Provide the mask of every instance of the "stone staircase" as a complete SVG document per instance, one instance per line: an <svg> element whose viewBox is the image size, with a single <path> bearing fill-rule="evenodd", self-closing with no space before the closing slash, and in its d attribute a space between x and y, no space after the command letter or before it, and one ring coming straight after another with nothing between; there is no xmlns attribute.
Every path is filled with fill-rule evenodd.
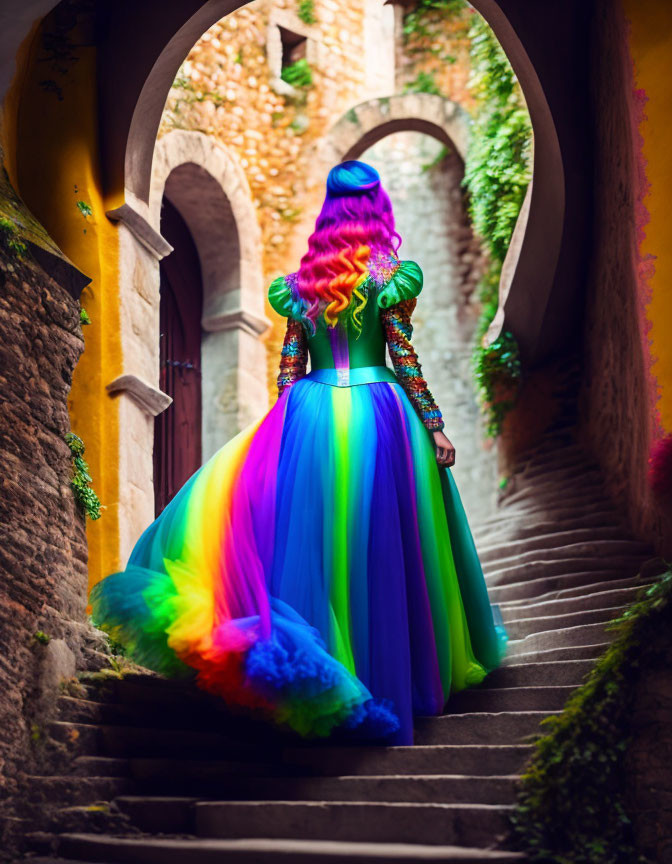
<svg viewBox="0 0 672 864"><path fill-rule="evenodd" d="M600 475L572 439L571 428L558 428L520 461L497 514L474 530L493 602L499 605L511 641L505 663L479 687L453 696L445 716L417 719L415 746L386 748L339 742L305 744L224 712L218 704L190 685L147 676L130 677L60 698L59 715L49 732L70 755L69 767L57 776L33 778L30 791L35 802L59 801L46 828L31 838L36 862L78 861L189 864L204 862L381 862L506 862L523 860L521 855L497 849L507 832L507 820L515 798L515 785L542 719L561 710L570 692L579 685L611 637L604 625L633 601L640 587L653 579L655 566L642 567L651 551L628 535L602 487Z"/></svg>

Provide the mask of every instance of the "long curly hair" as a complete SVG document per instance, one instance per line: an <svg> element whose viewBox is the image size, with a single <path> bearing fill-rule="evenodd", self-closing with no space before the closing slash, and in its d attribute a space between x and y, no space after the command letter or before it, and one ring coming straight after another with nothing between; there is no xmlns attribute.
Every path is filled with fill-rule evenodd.
<svg viewBox="0 0 672 864"><path fill-rule="evenodd" d="M297 294L305 304L305 318L314 332L319 315L323 314L327 326L335 327L339 314L348 308L354 295L357 301L352 311L353 323L361 328L361 314L366 304L366 295L358 290L368 275L367 264L371 258L396 256L402 240L396 230L391 202L381 183L379 174L371 165L350 159L332 168L327 178L327 194L313 232L308 241L308 250L302 259L295 281Z"/></svg>

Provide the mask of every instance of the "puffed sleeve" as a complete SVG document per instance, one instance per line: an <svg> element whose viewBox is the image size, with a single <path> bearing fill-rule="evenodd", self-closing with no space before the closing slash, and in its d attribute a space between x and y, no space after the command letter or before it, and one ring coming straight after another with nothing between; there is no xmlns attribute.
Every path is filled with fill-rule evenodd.
<svg viewBox="0 0 672 864"><path fill-rule="evenodd" d="M412 261L402 261L394 271L391 277L377 294L377 302L379 307L384 309L401 302L415 298L420 294L423 284L423 274L418 264Z"/></svg>
<svg viewBox="0 0 672 864"><path fill-rule="evenodd" d="M287 325L280 358L279 373L277 377L278 397L296 381L305 376L307 367L308 354L307 343L307 335L303 324L290 316L287 321Z"/></svg>
<svg viewBox="0 0 672 864"><path fill-rule="evenodd" d="M284 275L273 280L268 290L268 298L271 306L277 313L283 317L287 317L291 316L292 306L291 289Z"/></svg>
<svg viewBox="0 0 672 864"><path fill-rule="evenodd" d="M394 371L397 378L426 428L430 430L443 429L444 425L441 412L432 395L422 375L421 366L411 340L413 329L411 317L417 301L415 296L381 309L381 319ZM422 278L420 273L420 286Z"/></svg>

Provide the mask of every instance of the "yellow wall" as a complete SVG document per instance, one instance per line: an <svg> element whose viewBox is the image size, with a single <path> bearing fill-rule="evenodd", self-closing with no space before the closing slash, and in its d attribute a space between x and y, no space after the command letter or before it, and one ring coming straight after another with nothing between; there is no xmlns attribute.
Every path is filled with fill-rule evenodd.
<svg viewBox="0 0 672 864"><path fill-rule="evenodd" d="M84 440L94 486L105 508L100 519L87 525L90 585L118 567L118 463L119 435L117 402L107 396L104 385L122 372L118 290L118 233L104 215L106 210L120 205L121 201L103 199L98 157L96 81L96 54L87 35L73 30L68 34L77 60L57 67L46 60L41 38L42 28L50 26L48 17L23 48L25 61L5 106L5 130L6 140L8 168L21 196L61 249L92 281L80 298L93 323L84 329L85 351L75 371L69 406L73 431ZM76 203L86 202L94 213L85 218ZM41 84L46 80L52 80L60 93ZM7 115L18 105L18 115L13 119Z"/></svg>
<svg viewBox="0 0 672 864"><path fill-rule="evenodd" d="M672 4L658 0L624 0L625 12L631 26L631 50L635 65L637 87L645 90L648 100L645 107L647 118L641 128L644 138L644 155L647 161L647 176L652 188L645 202L651 217L642 251L646 255L655 255L655 274L651 281L653 294L647 316L652 323L652 354L656 361L653 368L662 396L659 405L662 423L667 432L672 432L672 340L669 335L672 324L672 220L670 216L670 203L672 199L672 80L670 76L670 59L672 55Z"/></svg>

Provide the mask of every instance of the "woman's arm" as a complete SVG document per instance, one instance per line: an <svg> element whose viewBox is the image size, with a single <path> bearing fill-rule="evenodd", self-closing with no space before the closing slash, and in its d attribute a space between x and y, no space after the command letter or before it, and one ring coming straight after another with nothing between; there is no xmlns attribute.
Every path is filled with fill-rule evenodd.
<svg viewBox="0 0 672 864"><path fill-rule="evenodd" d="M277 378L278 396L282 394L286 388L290 386L297 380L305 376L308 358L307 337L305 330L301 322L293 318L288 317L286 331L281 352L279 371Z"/></svg>
<svg viewBox="0 0 672 864"><path fill-rule="evenodd" d="M433 436L439 464L451 466L455 460L455 449L443 432L444 424L441 412L432 395L422 374L421 366L416 352L411 342L413 330L411 316L417 301L415 297L382 309L380 314L391 359L396 376L423 423Z"/></svg>

